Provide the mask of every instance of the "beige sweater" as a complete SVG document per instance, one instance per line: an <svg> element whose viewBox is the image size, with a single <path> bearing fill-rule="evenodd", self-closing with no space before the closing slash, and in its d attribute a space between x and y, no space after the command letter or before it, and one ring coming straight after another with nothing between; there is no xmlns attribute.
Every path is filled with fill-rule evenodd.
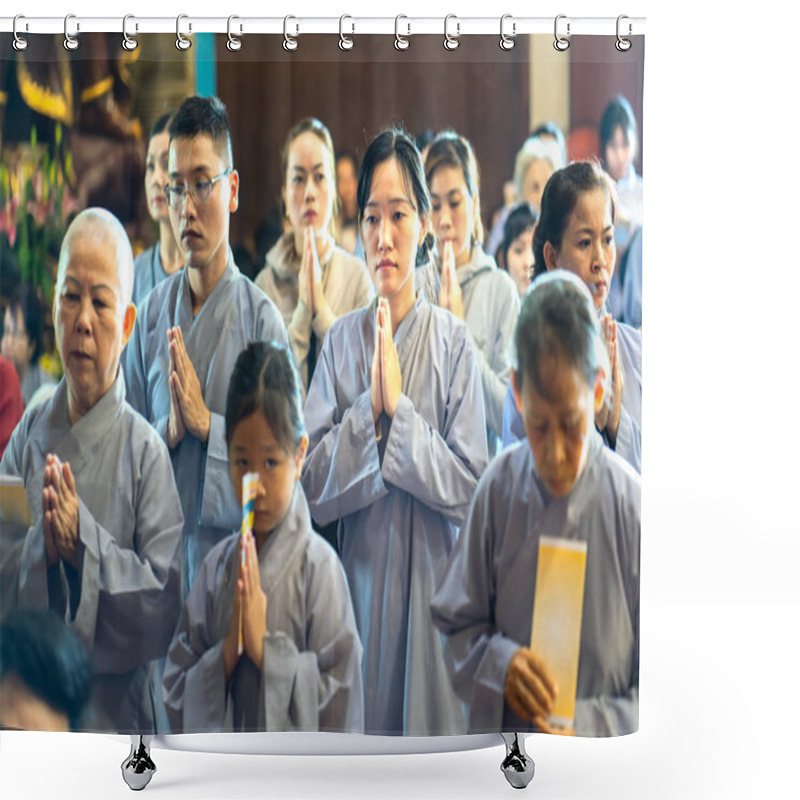
<svg viewBox="0 0 800 800"><path fill-rule="evenodd" d="M327 302L327 307L313 316L307 306L299 300L298 277L302 259L295 253L293 233L290 231L283 235L267 254L265 266L256 277L256 283L278 307L286 323L295 361L305 393L309 383L307 363L312 329L316 337L316 357L320 353L325 334L339 316L369 304L374 296L375 288L364 262L337 246L330 248L329 253L321 264L323 293Z"/></svg>

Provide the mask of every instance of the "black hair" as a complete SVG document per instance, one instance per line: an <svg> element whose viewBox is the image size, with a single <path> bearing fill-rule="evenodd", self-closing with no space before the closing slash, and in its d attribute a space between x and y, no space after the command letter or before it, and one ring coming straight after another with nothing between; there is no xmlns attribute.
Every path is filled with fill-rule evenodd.
<svg viewBox="0 0 800 800"><path fill-rule="evenodd" d="M305 433L300 382L291 354L287 347L275 341L257 341L249 344L238 356L230 379L227 397L225 419L226 441L229 445L235 429L239 422L257 411L261 411L280 445L289 452L296 449Z"/></svg>
<svg viewBox="0 0 800 800"><path fill-rule="evenodd" d="M161 133L168 130L169 125L173 116L173 112L169 111L161 115L155 122L150 130L149 139L151 139Z"/></svg>
<svg viewBox="0 0 800 800"><path fill-rule="evenodd" d="M581 195L599 188L603 190L610 202L612 222L616 223L616 203L615 192L607 176L597 162L575 162L553 173L546 184L542 197L540 215L533 241L534 267L534 278L547 271L544 255L544 244L549 241L557 250L561 247L563 235L571 215Z"/></svg>
<svg viewBox="0 0 800 800"><path fill-rule="evenodd" d="M601 158L605 164L605 154L607 146L611 140L617 127L621 128L628 143L637 142L637 124L633 110L628 100L621 95L617 95L609 101L602 116L599 129L599 141Z"/></svg>
<svg viewBox="0 0 800 800"><path fill-rule="evenodd" d="M34 287L29 283L20 283L14 293L8 307L13 318L18 309L21 311L25 329L30 342L34 344L34 349L31 359L31 363L36 363L43 352L43 342L44 310Z"/></svg>
<svg viewBox="0 0 800 800"><path fill-rule="evenodd" d="M502 263L504 269L508 270L508 251L518 237L535 226L539 218L539 214L533 205L526 201L521 201L512 206L504 224L503 239L497 251L498 263Z"/></svg>
<svg viewBox="0 0 800 800"><path fill-rule="evenodd" d="M541 365L547 359L565 359L569 365L579 370L589 386L593 386L598 369L603 365L599 358L604 349L599 346L599 330L597 317L591 296L579 278L563 270L558 270L543 276L533 283L524 298L514 334L515 362L515 384L518 391L522 390L524 378L528 379L540 396L552 401L541 377Z"/></svg>
<svg viewBox="0 0 800 800"><path fill-rule="evenodd" d="M436 135L433 129L429 127L426 127L419 132L414 139L415 144L420 153L432 142Z"/></svg>
<svg viewBox="0 0 800 800"><path fill-rule="evenodd" d="M426 180L429 186L437 169L443 166L454 167L461 170L470 196L473 200L473 218L471 222L472 227L470 244L477 242L483 244L484 233L480 210L480 183L478 166L474 151L468 140L454 131L443 131L438 134L430 144L425 161L425 170Z"/></svg>
<svg viewBox="0 0 800 800"><path fill-rule="evenodd" d="M171 141L176 138L194 138L200 135L209 135L217 152L227 168L233 168L233 162L230 125L226 107L218 97L204 97L194 96L186 99L174 114L168 126Z"/></svg>
<svg viewBox="0 0 800 800"><path fill-rule="evenodd" d="M357 177L358 173L358 160L356 155L351 151L346 150L336 153L335 158L336 166L341 162L349 161L352 165L354 173Z"/></svg>
<svg viewBox="0 0 800 800"><path fill-rule="evenodd" d="M431 201L424 173L420 152L407 133L401 129L393 128L384 131L376 136L367 148L362 162L358 180L357 199L359 223L363 221L364 213L371 189L374 172L379 165L393 157L398 163L408 197L419 217L430 217ZM428 232L422 245L417 250L416 267L427 264L434 241L433 233Z"/></svg>
<svg viewBox="0 0 800 800"><path fill-rule="evenodd" d="M10 675L16 675L33 693L54 710L67 716L71 731L80 731L84 713L91 695L92 672L89 656L83 646L62 620L51 611L40 609L15 609L6 618L0 627L0 682Z"/></svg>

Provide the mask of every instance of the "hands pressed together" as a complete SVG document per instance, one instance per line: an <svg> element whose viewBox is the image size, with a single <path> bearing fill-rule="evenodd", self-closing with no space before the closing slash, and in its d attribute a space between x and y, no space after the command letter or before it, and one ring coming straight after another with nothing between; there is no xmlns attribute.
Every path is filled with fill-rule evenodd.
<svg viewBox="0 0 800 800"><path fill-rule="evenodd" d="M239 633L241 624L244 654L261 670L263 659L263 641L267 631L266 624L267 598L261 587L257 552L253 536L249 534L245 541L245 564L240 566L240 573L236 583L234 604L228 631L223 644L223 659L226 681L229 680L239 660Z"/></svg>
<svg viewBox="0 0 800 800"><path fill-rule="evenodd" d="M327 305L322 286L322 273L316 245L316 237L312 226L305 228L304 244L300 272L298 278L299 299L309 310L313 316L323 310Z"/></svg>
<svg viewBox="0 0 800 800"><path fill-rule="evenodd" d="M205 404L200 383L185 347L181 328L177 326L167 330L170 360L169 380L170 396L170 410L167 429L167 441L170 448L174 448L183 438L187 431L202 441L207 441L210 429L211 415Z"/></svg>
<svg viewBox="0 0 800 800"><path fill-rule="evenodd" d="M607 349L611 371L611 379L612 400L611 405L604 402L595 414L595 422L599 431L606 432L611 445L615 447L621 412L621 398L623 386L623 380L618 351L617 324L612 318L610 314L605 314L601 320L601 332Z"/></svg>
<svg viewBox="0 0 800 800"><path fill-rule="evenodd" d="M68 463L61 463L57 456L49 453L46 458L42 503L43 513L42 523L45 546L46 562L48 567L55 565L61 559L78 570L79 518L79 502L73 474Z"/></svg>
<svg viewBox="0 0 800 800"><path fill-rule="evenodd" d="M459 318L463 320L464 316L462 293L457 277L454 249L451 241L446 241L443 246L442 259L442 280L439 295L439 305L449 310Z"/></svg>
<svg viewBox="0 0 800 800"><path fill-rule="evenodd" d="M378 298L376 321L376 338L371 370L370 396L372 408L373 420L376 424L383 410L390 418L394 415L402 389L402 379L397 352L393 337L390 311L387 298Z"/></svg>

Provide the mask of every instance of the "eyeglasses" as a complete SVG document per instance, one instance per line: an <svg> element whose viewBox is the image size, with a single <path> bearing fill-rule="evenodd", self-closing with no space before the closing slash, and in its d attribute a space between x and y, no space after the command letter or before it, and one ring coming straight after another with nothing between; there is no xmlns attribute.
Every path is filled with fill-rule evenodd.
<svg viewBox="0 0 800 800"><path fill-rule="evenodd" d="M176 209L181 207L185 202L187 194L191 195L194 202L199 205L206 203L210 197L215 184L233 171L231 167L209 180L200 180L196 181L191 184L178 184L173 186L167 185L164 188L164 193L169 206Z"/></svg>

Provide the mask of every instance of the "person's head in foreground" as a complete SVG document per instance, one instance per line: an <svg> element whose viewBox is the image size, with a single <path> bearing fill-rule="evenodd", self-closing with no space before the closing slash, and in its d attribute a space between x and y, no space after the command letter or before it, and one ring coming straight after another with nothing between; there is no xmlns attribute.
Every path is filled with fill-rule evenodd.
<svg viewBox="0 0 800 800"><path fill-rule="evenodd" d="M407 134L398 130L386 130L377 136L368 147L361 165L357 194L360 226L367 265L379 295L391 300L401 298L409 308L414 302L414 269L427 263L432 239L428 234L431 204L419 151Z"/></svg>
<svg viewBox="0 0 800 800"><path fill-rule="evenodd" d="M91 694L91 667L89 658L84 648L63 622L51 610L17 609L10 613L0 627L0 728L9 729L45 731L79 731Z"/></svg>
<svg viewBox="0 0 800 800"><path fill-rule="evenodd" d="M542 198L540 218L533 237L534 279L547 270L564 269L577 275L589 289L596 309L600 310L605 304L615 267L616 251L614 237L616 210L614 191L607 177L598 164L591 162L576 162L552 174L547 183Z"/></svg>
<svg viewBox="0 0 800 800"><path fill-rule="evenodd" d="M173 230L179 245L186 255L188 267L203 270L210 265L213 271L222 271L227 263L230 219L230 214L238 209L239 176L233 165L229 120L225 106L217 97L191 97L186 99L175 113L168 126L170 138L168 162L168 186L166 190Z"/></svg>
<svg viewBox="0 0 800 800"><path fill-rule="evenodd" d="M257 473L258 479L253 527L253 533L259 549L273 530L283 521L290 507L295 486L300 477L308 443L303 418L300 382L289 351L277 342L253 342L239 354L230 380L226 408L225 421L231 477L238 501L243 504L243 477L248 473Z"/></svg>
<svg viewBox="0 0 800 800"><path fill-rule="evenodd" d="M132 334L137 311L131 301L133 277L133 257L128 238L120 222L108 210L92 207L80 213L68 228L60 252L53 310L57 346L63 366L68 389L69 418L74 423L94 406L115 382L122 350Z"/></svg>
<svg viewBox="0 0 800 800"><path fill-rule="evenodd" d="M523 302L514 337L516 365L512 373L514 395L520 412L539 476L552 496L568 495L580 476L587 459L589 438L594 434L595 410L604 402L609 368L606 350L602 343L592 300L585 286L572 274L560 270L543 275L533 283Z"/></svg>

